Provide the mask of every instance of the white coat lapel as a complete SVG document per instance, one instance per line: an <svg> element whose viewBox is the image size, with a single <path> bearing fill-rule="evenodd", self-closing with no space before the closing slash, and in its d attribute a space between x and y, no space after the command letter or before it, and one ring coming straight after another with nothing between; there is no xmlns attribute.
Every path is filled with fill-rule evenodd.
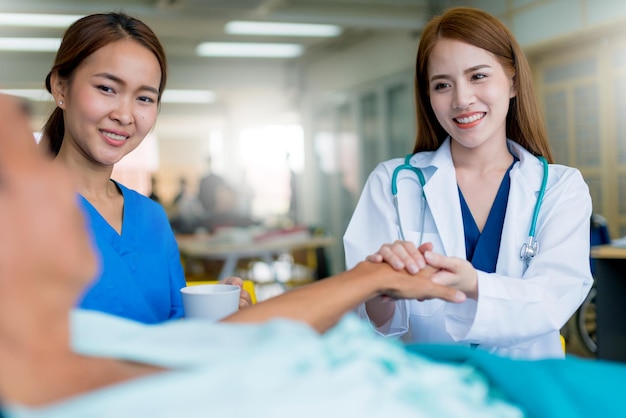
<svg viewBox="0 0 626 418"><path fill-rule="evenodd" d="M465 246L463 225L454 166L452 162L449 138L432 155L428 165L436 169L427 180L424 188L429 208L433 218L446 255L465 258Z"/></svg>
<svg viewBox="0 0 626 418"><path fill-rule="evenodd" d="M538 159L517 144L509 141L509 146L520 160L511 171L511 179L509 195L496 271L499 273L517 277L521 277L525 269L524 263L519 254L523 243L527 241L533 213L543 176L543 168Z"/></svg>

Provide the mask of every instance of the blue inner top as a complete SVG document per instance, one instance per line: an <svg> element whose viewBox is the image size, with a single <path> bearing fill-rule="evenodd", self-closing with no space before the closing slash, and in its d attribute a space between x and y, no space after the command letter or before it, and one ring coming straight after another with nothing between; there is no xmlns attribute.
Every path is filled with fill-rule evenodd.
<svg viewBox="0 0 626 418"><path fill-rule="evenodd" d="M491 273L495 272L499 251L510 186L510 171L513 166L519 159L514 156L514 161L508 169L503 178L483 229L482 234L480 231L460 189L458 189L460 199L464 230L466 253L466 257L476 269L484 272Z"/></svg>

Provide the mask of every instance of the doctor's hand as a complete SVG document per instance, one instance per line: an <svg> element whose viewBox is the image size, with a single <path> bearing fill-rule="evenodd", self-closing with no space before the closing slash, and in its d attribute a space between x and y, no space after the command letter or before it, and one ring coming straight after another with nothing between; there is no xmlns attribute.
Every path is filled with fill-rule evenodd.
<svg viewBox="0 0 626 418"><path fill-rule="evenodd" d="M375 253L367 257L366 260L374 263L385 262L389 264L396 270L401 270L406 269L409 273L414 274L424 268L427 263L423 254L427 251L432 251L433 247L432 243L428 242L423 244L418 248L411 242L398 240L390 244L385 244Z"/></svg>
<svg viewBox="0 0 626 418"><path fill-rule="evenodd" d="M242 279L238 277L230 277L225 279L222 283L227 284L235 285L240 287L239 309L243 309L252 305L251 297L249 293L243 287L243 283L244 283Z"/></svg>
<svg viewBox="0 0 626 418"><path fill-rule="evenodd" d="M428 265L440 269L430 278L434 283L455 288L463 292L470 298L477 300L478 296L478 275L476 270L469 261L458 257L449 257L429 251L424 252L425 259Z"/></svg>

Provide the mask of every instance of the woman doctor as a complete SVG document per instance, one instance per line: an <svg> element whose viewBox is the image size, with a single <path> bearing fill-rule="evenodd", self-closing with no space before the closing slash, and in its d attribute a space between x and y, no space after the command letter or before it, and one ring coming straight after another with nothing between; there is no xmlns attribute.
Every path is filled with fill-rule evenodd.
<svg viewBox="0 0 626 418"><path fill-rule="evenodd" d="M366 257L371 261L386 261L394 267L414 273L428 264L441 270L431 279L437 283L453 286L467 294L468 300L457 305L438 300L395 301L383 296L372 299L359 307L359 315L370 320L380 334L399 337L408 342L456 342L480 347L509 357L533 359L564 356L558 331L582 303L592 284L589 262L589 222L592 206L588 188L578 170L560 165L543 163L539 156L552 163L553 159L532 83L529 66L519 45L505 26L486 12L469 8L453 8L430 21L424 28L417 53L415 83L418 131L413 155L404 159L395 159L379 164L369 177L344 237L347 267L351 268ZM395 207L392 186L398 201Z"/></svg>

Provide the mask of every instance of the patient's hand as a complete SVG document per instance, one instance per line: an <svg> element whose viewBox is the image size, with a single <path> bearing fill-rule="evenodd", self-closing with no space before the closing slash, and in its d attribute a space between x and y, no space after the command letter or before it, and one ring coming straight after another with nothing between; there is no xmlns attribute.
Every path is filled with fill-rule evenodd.
<svg viewBox="0 0 626 418"><path fill-rule="evenodd" d="M238 277L229 277L222 282L228 284L235 285L239 286L241 290L240 293L239 305L239 309L243 309L252 305L251 297L249 293L243 287L243 283L244 283L242 279Z"/></svg>
<svg viewBox="0 0 626 418"><path fill-rule="evenodd" d="M457 303L462 302L466 299L466 295L462 291L458 290L453 287L437 283L433 279L436 275L440 273L439 269L428 266L424 267L416 274L409 274L404 270L396 271L386 264L362 262L357 265L353 270L363 275L367 274L377 276L381 280L378 294L397 299L416 299L420 301L430 299L440 299L451 302Z"/></svg>
<svg viewBox="0 0 626 418"><path fill-rule="evenodd" d="M425 267L427 263L424 257L424 253L433 249L432 243L428 242L423 244L418 248L411 242L398 240L390 244L385 244L375 253L367 257L366 260L374 263L385 262L391 265L394 269L399 270L406 269L409 273L414 274Z"/></svg>

